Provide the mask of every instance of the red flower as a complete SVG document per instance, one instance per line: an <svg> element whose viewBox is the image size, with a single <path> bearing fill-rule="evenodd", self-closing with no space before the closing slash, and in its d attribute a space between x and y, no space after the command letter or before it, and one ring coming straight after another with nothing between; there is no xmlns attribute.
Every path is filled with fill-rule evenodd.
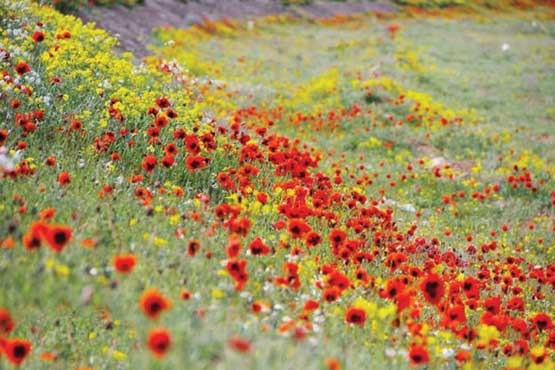
<svg viewBox="0 0 555 370"><path fill-rule="evenodd" d="M29 354L31 351L31 344L29 341L21 339L5 339L4 352L9 361L16 366L21 364Z"/></svg>
<svg viewBox="0 0 555 370"><path fill-rule="evenodd" d="M15 70L17 74L22 75L31 71L31 70L29 66L26 62L20 62L15 66Z"/></svg>
<svg viewBox="0 0 555 370"><path fill-rule="evenodd" d="M4 144L4 143L8 137L9 134L7 130L6 129L2 129L1 131L0 129L0 146Z"/></svg>
<svg viewBox="0 0 555 370"><path fill-rule="evenodd" d="M314 300L307 300L304 305L303 309L306 311L311 311L316 310L319 306L319 302Z"/></svg>
<svg viewBox="0 0 555 370"><path fill-rule="evenodd" d="M24 246L28 251L32 251L37 249L41 247L42 243L43 234L47 227L47 225L41 222L34 222L27 233L23 235L22 241Z"/></svg>
<svg viewBox="0 0 555 370"><path fill-rule="evenodd" d="M208 164L210 160L209 159L202 156L196 155L192 155L187 157L186 161L186 165L189 171L195 171L206 167Z"/></svg>
<svg viewBox="0 0 555 370"><path fill-rule="evenodd" d="M43 236L49 246L53 251L57 252L61 252L64 247L68 244L71 239L72 235L72 230L70 227L63 225L47 225L43 232Z"/></svg>
<svg viewBox="0 0 555 370"><path fill-rule="evenodd" d="M71 181L70 174L67 172L63 172L59 174L58 178L58 182L60 186L64 186L68 185Z"/></svg>
<svg viewBox="0 0 555 370"><path fill-rule="evenodd" d="M341 291L336 287L329 287L331 288L326 288L323 292L322 296L324 300L325 301L329 303L336 301L339 297L341 293Z"/></svg>
<svg viewBox="0 0 555 370"><path fill-rule="evenodd" d="M180 293L180 298L183 300L189 300L191 298L192 294L189 290L185 289L183 289Z"/></svg>
<svg viewBox="0 0 555 370"><path fill-rule="evenodd" d="M166 127L168 123L168 118L166 115L162 114L158 116L157 116L155 120L155 127L157 127L159 129Z"/></svg>
<svg viewBox="0 0 555 370"><path fill-rule="evenodd" d="M437 274L432 273L426 277L421 281L420 288L423 294L425 299L430 303L434 305L438 304L442 298L445 292L445 288L443 282Z"/></svg>
<svg viewBox="0 0 555 370"><path fill-rule="evenodd" d="M170 107L171 104L169 100L165 97L160 97L155 100L155 101L158 106L163 109L166 108Z"/></svg>
<svg viewBox="0 0 555 370"><path fill-rule="evenodd" d="M171 155L168 154L163 157L161 162L163 167L166 168L170 168L175 162L175 157L172 155Z"/></svg>
<svg viewBox="0 0 555 370"><path fill-rule="evenodd" d="M305 240L307 247L314 247L321 243L322 239L320 235L316 232L315 231L311 231L307 233L305 237Z"/></svg>
<svg viewBox="0 0 555 370"><path fill-rule="evenodd" d="M9 334L13 329L15 325L10 313L7 309L0 308L0 336L3 336Z"/></svg>
<svg viewBox="0 0 555 370"><path fill-rule="evenodd" d="M541 331L545 330L549 330L553 328L553 323L551 318L548 314L544 313L538 313L531 319L532 323L537 329Z"/></svg>
<svg viewBox="0 0 555 370"><path fill-rule="evenodd" d="M195 254L199 251L201 247L199 241L197 240L192 240L188 242L187 253L190 256L195 256Z"/></svg>
<svg viewBox="0 0 555 370"><path fill-rule="evenodd" d="M155 156L150 155L146 155L142 163L142 168L148 173L152 173L155 168L157 164L157 160Z"/></svg>
<svg viewBox="0 0 555 370"><path fill-rule="evenodd" d="M35 31L33 34L32 39L33 37L34 42L38 43L44 41L45 37L44 33L41 31Z"/></svg>
<svg viewBox="0 0 555 370"><path fill-rule="evenodd" d="M156 357L160 358L164 356L170 348L172 343L171 342L171 337L169 332L165 329L154 329L149 332L148 338L148 346L150 350Z"/></svg>
<svg viewBox="0 0 555 370"><path fill-rule="evenodd" d="M293 219L289 221L289 225L288 229L291 234L293 238L300 238L304 236L307 232L311 231L310 227L304 220L300 219Z"/></svg>
<svg viewBox="0 0 555 370"><path fill-rule="evenodd" d="M341 245L346 238L346 233L343 231L338 229L334 229L330 232L329 237L329 239L332 244L332 245L337 246Z"/></svg>
<svg viewBox="0 0 555 370"><path fill-rule="evenodd" d="M165 310L169 309L171 304L169 300L164 297L158 290L154 289L150 289L144 292L140 300L140 307L147 316L151 319L157 319L161 313Z"/></svg>
<svg viewBox="0 0 555 370"><path fill-rule="evenodd" d="M241 244L239 239L237 238L230 238L230 239L226 248L226 253L228 258L233 258L238 256L240 252L241 248Z"/></svg>
<svg viewBox="0 0 555 370"><path fill-rule="evenodd" d="M366 320L366 313L364 310L352 307L347 310L345 317L345 321L348 323L363 326Z"/></svg>
<svg viewBox="0 0 555 370"><path fill-rule="evenodd" d="M261 238L257 237L249 244L249 248L252 254L255 255L264 255L269 253L270 251L270 247L261 240Z"/></svg>
<svg viewBox="0 0 555 370"><path fill-rule="evenodd" d="M196 135L186 135L184 139L184 143L186 151L192 154L198 154L201 150L199 143L199 141Z"/></svg>
<svg viewBox="0 0 555 370"><path fill-rule="evenodd" d="M123 255L118 255L114 257L113 261L114 267L118 272L123 273L131 273L134 268L137 262L137 257L133 255L129 254L125 254Z"/></svg>
<svg viewBox="0 0 555 370"><path fill-rule="evenodd" d="M231 259L226 264L226 269L230 276L235 280L236 286L236 290L238 291L242 290L245 284L249 278L248 272L246 270L247 260L241 260Z"/></svg>
<svg viewBox="0 0 555 370"><path fill-rule="evenodd" d="M233 337L232 337L228 340L228 344L230 348L238 352L244 353L248 353L251 349L251 345L247 340L237 336Z"/></svg>
<svg viewBox="0 0 555 370"><path fill-rule="evenodd" d="M425 347L421 346L412 346L409 352L409 357L411 365L416 366L418 366L429 362L430 358L428 353Z"/></svg>

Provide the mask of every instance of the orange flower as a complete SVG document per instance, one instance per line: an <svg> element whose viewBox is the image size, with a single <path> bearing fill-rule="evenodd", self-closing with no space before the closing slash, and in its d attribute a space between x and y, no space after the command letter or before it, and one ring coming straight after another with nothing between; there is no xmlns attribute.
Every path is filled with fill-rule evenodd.
<svg viewBox="0 0 555 370"><path fill-rule="evenodd" d="M189 290L185 289L183 289L180 294L180 298L183 300L189 300L191 298L192 294Z"/></svg>
<svg viewBox="0 0 555 370"><path fill-rule="evenodd" d="M31 344L29 341L21 339L5 339L4 352L7 358L12 364L16 365L20 365L25 359L31 351Z"/></svg>
<svg viewBox="0 0 555 370"><path fill-rule="evenodd" d="M154 329L149 332L148 338L148 346L151 351L156 357L160 358L164 356L171 347L171 337L169 332L165 329Z"/></svg>
<svg viewBox="0 0 555 370"><path fill-rule="evenodd" d="M59 174L58 178L58 182L60 186L64 186L68 185L71 181L70 174L67 172L63 172Z"/></svg>
<svg viewBox="0 0 555 370"><path fill-rule="evenodd" d="M84 248L94 248L96 245L96 240L92 238L86 238L88 239L83 239L81 242L81 246Z"/></svg>
<svg viewBox="0 0 555 370"><path fill-rule="evenodd" d="M22 241L24 246L27 250L32 251L37 249L41 247L44 233L47 228L47 225L41 222L34 222L30 227L28 232L23 235Z"/></svg>
<svg viewBox="0 0 555 370"><path fill-rule="evenodd" d="M329 358L325 360L325 364L328 369L331 370L339 370L341 369L341 365L339 361L337 359L333 358Z"/></svg>
<svg viewBox="0 0 555 370"><path fill-rule="evenodd" d="M72 235L72 230L70 227L63 225L47 225L43 232L43 236L50 247L54 251L59 253L68 244L71 239Z"/></svg>
<svg viewBox="0 0 555 370"><path fill-rule="evenodd" d="M48 220L52 219L55 215L56 212L54 208L50 207L44 209L39 212L39 217L43 220Z"/></svg>
<svg viewBox="0 0 555 370"><path fill-rule="evenodd" d="M40 359L46 362L52 361L56 360L58 354L50 352L45 352L40 355Z"/></svg>
<svg viewBox="0 0 555 370"><path fill-rule="evenodd" d="M12 237L9 237L3 240L0 240L0 247L5 249L9 249L13 248L14 244L14 241Z"/></svg>
<svg viewBox="0 0 555 370"><path fill-rule="evenodd" d="M123 273L128 273L132 272L137 262L137 257L133 255L129 254L125 254L123 255L118 255L114 257L113 261L114 267L118 272Z"/></svg>
<svg viewBox="0 0 555 370"><path fill-rule="evenodd" d="M169 309L171 305L170 301L163 296L158 290L154 289L150 289L145 291L140 300L140 306L143 311L149 318L154 320L158 318L161 313L165 310Z"/></svg>
<svg viewBox="0 0 555 370"><path fill-rule="evenodd" d="M41 242L40 235L38 235L30 233L27 233L23 235L22 241L24 246L28 251L32 251L40 248L41 246Z"/></svg>

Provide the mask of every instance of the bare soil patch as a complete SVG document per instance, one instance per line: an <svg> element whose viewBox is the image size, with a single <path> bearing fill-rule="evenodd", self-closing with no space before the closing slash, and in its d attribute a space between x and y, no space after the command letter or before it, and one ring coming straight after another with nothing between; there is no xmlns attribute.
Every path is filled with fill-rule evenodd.
<svg viewBox="0 0 555 370"><path fill-rule="evenodd" d="M136 57L141 58L149 54L148 46L151 42L152 31L159 27L167 26L183 28L202 22L203 18L214 20L225 18L244 19L274 14L289 14L294 16L320 18L330 17L338 15L349 15L373 12L396 12L395 8L391 4L370 1L350 2L340 2L316 1L308 5L285 6L279 0L201 0L184 2L177 0L146 0L144 4L131 7L119 6L94 8L81 10L77 15L87 22L93 22L119 39L121 49L132 52Z"/></svg>

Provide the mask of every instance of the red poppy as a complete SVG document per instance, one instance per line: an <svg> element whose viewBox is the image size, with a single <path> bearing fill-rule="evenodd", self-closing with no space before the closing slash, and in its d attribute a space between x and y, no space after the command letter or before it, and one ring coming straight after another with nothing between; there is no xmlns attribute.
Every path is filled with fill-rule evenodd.
<svg viewBox="0 0 555 370"><path fill-rule="evenodd" d="M155 156L150 155L146 155L142 163L142 168L148 173L152 173L156 166L157 162L157 160Z"/></svg>
<svg viewBox="0 0 555 370"><path fill-rule="evenodd" d="M159 97L158 99L157 97L155 101L158 106L163 109L170 107L171 104L167 97Z"/></svg>
<svg viewBox="0 0 555 370"><path fill-rule="evenodd" d="M165 329L154 329L149 332L148 338L148 346L153 355L158 358L162 358L167 352L170 348L172 343L170 333Z"/></svg>
<svg viewBox="0 0 555 370"><path fill-rule="evenodd" d="M168 123L168 117L164 114L160 114L162 115L158 115L155 120L155 127L159 129L166 127Z"/></svg>
<svg viewBox="0 0 555 370"><path fill-rule="evenodd" d="M293 219L288 222L290 223L289 224L288 229L291 234L293 238L300 238L304 236L307 232L311 231L310 227L304 220L300 219Z"/></svg>
<svg viewBox="0 0 555 370"><path fill-rule="evenodd" d="M42 243L43 234L47 227L47 225L41 222L34 222L29 229L27 233L23 235L22 241L24 246L28 251L32 251L37 249L41 247Z"/></svg>
<svg viewBox="0 0 555 370"><path fill-rule="evenodd" d="M17 74L22 75L31 71L31 70L29 66L26 62L20 62L15 66L15 70Z"/></svg>
<svg viewBox="0 0 555 370"><path fill-rule="evenodd" d="M63 225L47 225L43 232L43 235L47 243L52 250L56 252L61 252L64 247L68 244L71 239L72 235L72 230L70 227Z"/></svg>
<svg viewBox="0 0 555 370"><path fill-rule="evenodd" d="M3 336L9 334L13 329L15 325L10 313L7 309L0 308L0 336Z"/></svg>
<svg viewBox="0 0 555 370"><path fill-rule="evenodd" d="M322 296L324 300L325 301L329 303L336 301L339 297L341 293L341 291L336 287L329 287L331 288L326 288L323 292Z"/></svg>
<svg viewBox="0 0 555 370"><path fill-rule="evenodd" d="M1 131L0 129L0 146L4 144L4 143L8 137L9 134L7 130L6 129L2 129Z"/></svg>
<svg viewBox="0 0 555 370"><path fill-rule="evenodd" d="M170 301L163 296L158 290L154 289L149 289L144 292L140 300L140 307L143 311L149 318L154 320L158 318L161 313L165 310L169 309L171 305Z"/></svg>
<svg viewBox="0 0 555 370"><path fill-rule="evenodd" d="M230 259L226 264L226 269L230 275L235 281L236 285L236 290L238 291L242 290L249 278L249 274L246 270L247 260L242 260Z"/></svg>
<svg viewBox="0 0 555 370"><path fill-rule="evenodd" d="M72 120L70 124L71 129L75 131L78 131L82 129L83 125L83 123L79 120Z"/></svg>
<svg viewBox="0 0 555 370"><path fill-rule="evenodd" d="M128 273L132 272L137 262L137 257L131 254L124 254L122 255L118 255L114 257L113 262L115 270L121 273Z"/></svg>
<svg viewBox="0 0 555 370"><path fill-rule="evenodd" d="M226 253L228 258L233 258L238 256L240 252L241 248L241 243L239 239L240 238L230 238L230 239L226 248Z"/></svg>
<svg viewBox="0 0 555 370"><path fill-rule="evenodd" d="M183 300L188 300L190 299L192 295L191 291L187 290L188 289L183 289L180 293L180 298Z"/></svg>
<svg viewBox="0 0 555 370"><path fill-rule="evenodd" d="M304 305L303 308L305 311L311 311L316 310L319 306L319 302L314 300L307 300Z"/></svg>
<svg viewBox="0 0 555 370"><path fill-rule="evenodd" d="M56 210L53 208L49 207L44 209L39 212L39 217L43 220L48 220L52 219L55 215L56 214Z"/></svg>
<svg viewBox="0 0 555 370"><path fill-rule="evenodd" d="M440 302L445 292L445 287L443 282L437 274L433 273L426 277L421 281L420 288L423 294L425 299L431 304L436 305Z"/></svg>
<svg viewBox="0 0 555 370"><path fill-rule="evenodd" d="M68 185L71 181L70 174L67 172L63 172L59 174L58 178L58 182L60 186L64 186Z"/></svg>
<svg viewBox="0 0 555 370"><path fill-rule="evenodd" d="M252 255L264 255L269 253L270 251L270 247L266 244L263 242L261 238L257 237L249 244L249 249Z"/></svg>
<svg viewBox="0 0 555 370"><path fill-rule="evenodd" d="M186 151L192 154L196 154L200 153L201 149L199 143L199 141L196 135L186 135L184 139L184 143Z"/></svg>
<svg viewBox="0 0 555 370"><path fill-rule="evenodd" d="M472 277L467 277L463 282L463 290L467 298L472 299L476 299L480 298L479 281L475 279Z"/></svg>
<svg viewBox="0 0 555 370"><path fill-rule="evenodd" d="M189 171L195 171L206 167L210 161L209 159L202 156L196 155L192 155L187 157L186 161L186 165Z"/></svg>
<svg viewBox="0 0 555 370"><path fill-rule="evenodd" d="M341 369L341 365L339 361L337 359L333 358L329 358L325 360L325 364L328 370L339 370Z"/></svg>
<svg viewBox="0 0 555 370"><path fill-rule="evenodd" d="M230 348L238 352L244 353L248 353L251 349L251 344L245 339L237 336L233 336L235 337L231 337L228 341L228 344Z"/></svg>
<svg viewBox="0 0 555 370"><path fill-rule="evenodd" d="M33 37L34 42L38 43L44 41L45 37L44 33L41 31L35 31L33 34L32 39Z"/></svg>
<svg viewBox="0 0 555 370"><path fill-rule="evenodd" d="M366 313L364 310L352 307L347 310L345 317L345 321L348 323L363 326L366 320Z"/></svg>
<svg viewBox="0 0 555 370"><path fill-rule="evenodd" d="M195 256L195 255L200 249L201 248L200 243L198 240L192 240L188 242L187 253L190 256Z"/></svg>
<svg viewBox="0 0 555 370"><path fill-rule="evenodd" d="M532 323L537 329L541 331L545 330L549 330L553 328L553 323L551 318L548 314L544 313L538 313L531 319Z"/></svg>
<svg viewBox="0 0 555 370"><path fill-rule="evenodd" d="M4 352L9 361L16 366L21 364L30 353L31 351L31 342L21 339L6 339L4 346Z"/></svg>
<svg viewBox="0 0 555 370"><path fill-rule="evenodd" d="M341 244L346 238L346 233L343 231L339 229L334 229L330 232L329 237L329 239L332 244L332 245L336 246L341 245Z"/></svg>
<svg viewBox="0 0 555 370"><path fill-rule="evenodd" d="M417 366L428 363L430 359L429 356L428 352L426 348L422 346L412 346L409 352L409 357L411 365L416 366Z"/></svg>
<svg viewBox="0 0 555 370"><path fill-rule="evenodd" d="M321 243L322 239L320 235L316 232L315 231L311 231L306 234L305 239L306 244L308 248L314 247Z"/></svg>

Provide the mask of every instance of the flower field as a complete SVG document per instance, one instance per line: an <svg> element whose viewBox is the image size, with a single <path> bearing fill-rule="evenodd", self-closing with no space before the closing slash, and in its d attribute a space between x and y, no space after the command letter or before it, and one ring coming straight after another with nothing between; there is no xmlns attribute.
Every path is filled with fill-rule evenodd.
<svg viewBox="0 0 555 370"><path fill-rule="evenodd" d="M555 9L552 2L456 2L459 7L424 6L417 1L404 1L398 12L310 19L278 14L249 20L204 21L186 29L159 28L149 57L139 61L130 53L113 51L118 40L93 25L28 0L0 0L0 259L0 369L406 369L555 369Z"/></svg>

